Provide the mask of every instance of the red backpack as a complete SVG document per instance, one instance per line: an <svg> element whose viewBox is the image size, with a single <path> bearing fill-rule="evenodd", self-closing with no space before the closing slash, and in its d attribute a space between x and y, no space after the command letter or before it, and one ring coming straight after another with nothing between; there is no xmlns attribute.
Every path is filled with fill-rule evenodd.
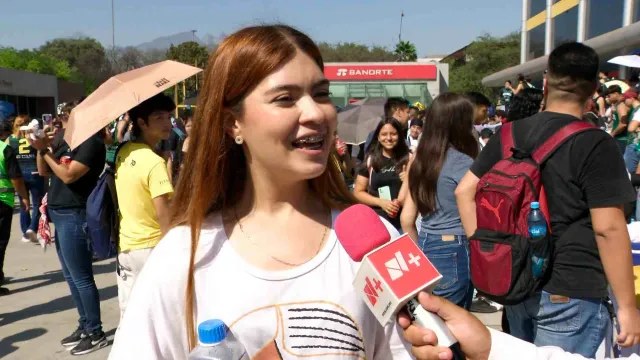
<svg viewBox="0 0 640 360"><path fill-rule="evenodd" d="M530 154L514 148L513 123L508 123L502 126L501 137L503 159L496 163L479 181L476 196L477 230L470 239L470 258L472 282L478 291L487 298L498 303L509 305L518 303L537 290L545 276L534 277L532 269L532 254L534 250L538 257L544 256L547 264L551 263L552 245L550 235L551 231L545 193L541 181L540 167L562 144L572 136L583 131L598 129L585 122L575 121L563 127ZM527 217L530 211L530 203L536 201L540 203L540 207L547 221L547 236L533 244L529 238Z"/></svg>

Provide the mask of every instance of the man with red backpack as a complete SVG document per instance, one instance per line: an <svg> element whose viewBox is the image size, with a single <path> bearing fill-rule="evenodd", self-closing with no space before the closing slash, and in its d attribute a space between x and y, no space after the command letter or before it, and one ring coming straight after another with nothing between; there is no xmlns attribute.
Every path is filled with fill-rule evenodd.
<svg viewBox="0 0 640 360"><path fill-rule="evenodd" d="M640 343L640 314L636 308L630 242L622 205L636 199L614 138L581 120L585 104L598 85L598 57L593 49L578 43L568 43L558 47L549 56L545 111L526 119L506 124L488 143L458 186L456 196L465 232L470 239L472 280L481 294L505 305L512 335L540 346L551 345L591 358L611 328L606 302L609 285L620 306L617 315L621 330L618 340L624 347ZM542 239L545 251L541 257L536 256L539 244L533 243L527 218L538 201L546 219L548 231ZM541 259L545 264L546 271L534 270Z"/></svg>

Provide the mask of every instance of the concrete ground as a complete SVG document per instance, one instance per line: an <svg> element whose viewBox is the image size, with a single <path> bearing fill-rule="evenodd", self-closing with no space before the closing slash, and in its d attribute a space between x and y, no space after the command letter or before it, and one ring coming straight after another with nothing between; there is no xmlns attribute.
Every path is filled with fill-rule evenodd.
<svg viewBox="0 0 640 360"><path fill-rule="evenodd" d="M60 340L71 333L77 326L77 313L72 301L68 288L60 269L55 247L49 247L45 253L40 246L29 243L22 243L18 216L14 215L12 236L7 250L4 268L5 275L10 281L4 286L12 291L8 296L0 297L0 358L7 360L23 360L78 359L94 360L107 358L110 346L90 354L80 357L71 356L67 350L60 345ZM104 330L108 335L111 343L119 318L119 312L114 259L94 263L95 278L100 293L102 318ZM500 313L477 315L486 325L500 329Z"/></svg>

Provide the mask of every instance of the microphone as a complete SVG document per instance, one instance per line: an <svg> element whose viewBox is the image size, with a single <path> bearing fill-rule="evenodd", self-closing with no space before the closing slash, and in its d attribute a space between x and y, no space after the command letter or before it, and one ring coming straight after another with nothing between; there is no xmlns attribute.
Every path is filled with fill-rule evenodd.
<svg viewBox="0 0 640 360"><path fill-rule="evenodd" d="M392 241L386 227L375 212L367 206L358 203L346 209L336 218L335 231L340 242L352 260L361 263L353 282L354 287L382 326L393 320L401 309L405 308L415 325L434 331L438 339L438 345L451 348L455 360L465 359L457 341L441 318L434 314L425 310L416 299L416 295L423 290L431 292L442 278L442 276L407 233Z"/></svg>

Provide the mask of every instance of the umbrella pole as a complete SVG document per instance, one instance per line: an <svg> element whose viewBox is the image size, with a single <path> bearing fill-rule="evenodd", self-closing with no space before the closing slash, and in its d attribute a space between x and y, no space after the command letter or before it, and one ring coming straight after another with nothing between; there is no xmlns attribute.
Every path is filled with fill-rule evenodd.
<svg viewBox="0 0 640 360"><path fill-rule="evenodd" d="M174 87L174 103L176 104L175 113L175 117L177 120L178 116L178 106L177 108L178 100L178 88L177 83Z"/></svg>

